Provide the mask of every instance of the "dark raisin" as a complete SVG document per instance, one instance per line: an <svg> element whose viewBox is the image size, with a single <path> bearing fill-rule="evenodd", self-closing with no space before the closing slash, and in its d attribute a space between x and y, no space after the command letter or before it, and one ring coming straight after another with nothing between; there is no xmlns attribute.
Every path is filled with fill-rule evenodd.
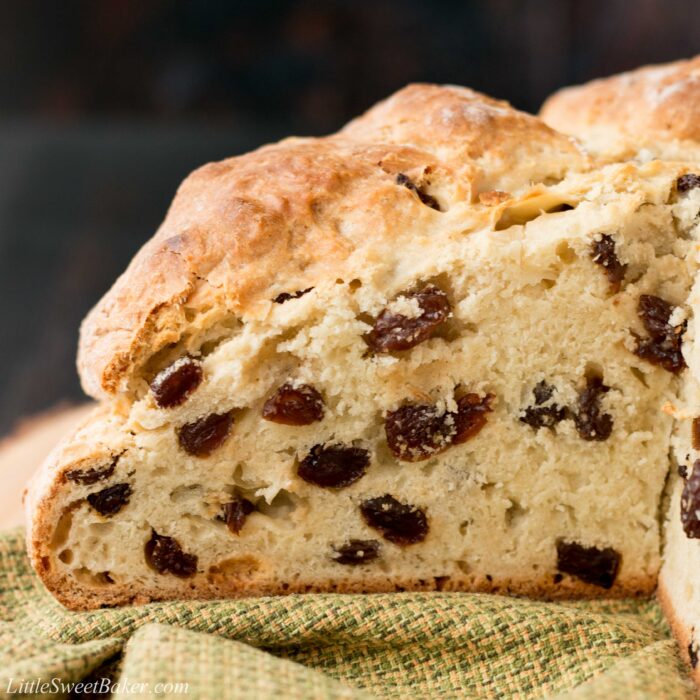
<svg viewBox="0 0 700 700"><path fill-rule="evenodd" d="M611 287L614 292L619 291L627 269L626 265L622 264L617 256L615 248L616 245L613 237L607 234L603 234L598 240L594 240L591 246L591 257L593 262L603 267Z"/></svg>
<svg viewBox="0 0 700 700"><path fill-rule="evenodd" d="M157 571L162 574L170 573L178 577L185 578L191 577L196 573L198 560L197 556L184 552L176 539L171 537L158 535L153 529L151 539L145 544L145 554L147 562Z"/></svg>
<svg viewBox="0 0 700 700"><path fill-rule="evenodd" d="M684 193L695 188L700 187L700 176L692 173L688 173L679 177L676 182L676 187L679 192Z"/></svg>
<svg viewBox="0 0 700 700"><path fill-rule="evenodd" d="M385 430L388 446L396 457L402 460L412 462L424 460L448 448L452 443L452 439L455 433L454 414L448 413L440 413L433 404L412 404L403 406L394 411L388 412L385 421Z"/></svg>
<svg viewBox="0 0 700 700"><path fill-rule="evenodd" d="M412 544L424 540L428 532L428 522L424 511L414 506L402 503L390 495L387 494L381 497L374 498L363 501L360 506L361 513L367 525L379 531L385 539L395 544L402 545Z"/></svg>
<svg viewBox="0 0 700 700"><path fill-rule="evenodd" d="M161 408L170 408L182 404L192 392L196 390L202 381L203 375L201 364L197 361L189 357L182 357L168 367L159 372L150 384L151 390L156 404Z"/></svg>
<svg viewBox="0 0 700 700"><path fill-rule="evenodd" d="M494 398L493 394L488 394L482 398L472 392L459 398L457 401L458 410L454 416L455 432L452 438L452 444L462 444L478 434L487 422L487 413L492 411L491 404Z"/></svg>
<svg viewBox="0 0 700 700"><path fill-rule="evenodd" d="M349 447L339 444L329 446L315 445L304 459L299 464L297 474L307 482L325 488L344 488L354 483L364 475L370 463L370 456L367 450L355 447Z"/></svg>
<svg viewBox="0 0 700 700"><path fill-rule="evenodd" d="M688 538L696 539L700 539L700 460L696 460L693 465L690 476L687 479L681 494L681 522L685 533Z"/></svg>
<svg viewBox="0 0 700 700"><path fill-rule="evenodd" d="M333 558L337 563L348 565L356 565L361 564L375 560L379 554L380 545L378 541L374 540L362 540L352 539L339 547L333 546L334 553Z"/></svg>
<svg viewBox="0 0 700 700"><path fill-rule="evenodd" d="M649 336L644 338L633 333L636 340L635 354L649 362L660 366L672 373L678 373L687 366L681 351L683 334L687 325L685 322L677 326L670 325L669 321L673 311L673 306L663 299L652 295L640 295L637 312Z"/></svg>
<svg viewBox="0 0 700 700"><path fill-rule="evenodd" d="M438 211L442 211L438 201L432 196L416 185L408 176L403 173L398 173L396 177L396 184L405 187L416 194L422 203Z"/></svg>
<svg viewBox="0 0 700 700"><path fill-rule="evenodd" d="M684 479L687 479L688 473L688 469L686 465L682 464L678 464L677 467L677 471L680 477Z"/></svg>
<svg viewBox="0 0 700 700"><path fill-rule="evenodd" d="M527 407L519 418L520 421L536 429L544 427L551 428L569 416L567 408L554 403L545 406L552 398L555 390L555 386L549 385L546 381L542 380L533 388L534 401L534 405Z"/></svg>
<svg viewBox="0 0 700 700"><path fill-rule="evenodd" d="M324 404L322 396L314 387L305 384L296 386L286 383L277 389L274 395L269 398L264 405L262 413L264 419L281 424L293 426L304 426L322 420L324 413Z"/></svg>
<svg viewBox="0 0 700 700"><path fill-rule="evenodd" d="M114 472L120 455L113 459L111 463L107 465L99 467L95 467L87 469L73 469L65 472L65 476L68 480L85 485L90 485L108 479Z"/></svg>
<svg viewBox="0 0 700 700"><path fill-rule="evenodd" d="M692 447L696 450L700 450L700 416L694 418L692 422L691 435L692 433Z"/></svg>
<svg viewBox="0 0 700 700"><path fill-rule="evenodd" d="M293 299L297 299L312 291L315 287L310 287L303 290L298 290L291 293L283 292L279 294L273 299L274 303L281 304Z"/></svg>
<svg viewBox="0 0 700 700"><path fill-rule="evenodd" d="M126 483L119 483L94 493L88 495L87 500L91 507L102 515L107 517L115 515L129 502L132 491L130 484Z"/></svg>
<svg viewBox="0 0 700 700"><path fill-rule="evenodd" d="M234 497L233 500L223 505L222 510L222 518L230 531L234 534L238 535L246 521L248 515L255 511L255 505L246 499L241 497Z"/></svg>
<svg viewBox="0 0 700 700"><path fill-rule="evenodd" d="M198 457L207 456L221 445L229 435L233 422L233 412L221 414L211 414L191 423L186 424L180 427L177 432L179 444L187 453Z"/></svg>
<svg viewBox="0 0 700 700"><path fill-rule="evenodd" d="M694 670L697 666L698 662L698 647L696 643L691 639L691 640L687 647L688 655L691 666Z"/></svg>
<svg viewBox="0 0 700 700"><path fill-rule="evenodd" d="M578 411L574 416L574 420L577 431L581 438L588 441L606 441L610 436L613 429L613 419L611 415L601 412L601 396L609 391L609 387L605 385L600 377L590 375L587 379L586 387L580 393L578 399Z"/></svg>
<svg viewBox="0 0 700 700"><path fill-rule="evenodd" d="M376 352L386 352L407 350L430 338L437 329L450 315L451 307L446 294L436 286L430 285L421 291L405 294L404 298L417 301L421 313L413 318L401 314L393 313L388 309L384 309L375 320L373 330L363 337L370 348Z"/></svg>
<svg viewBox="0 0 700 700"><path fill-rule="evenodd" d="M609 547L602 549L595 547L587 547L575 542L567 542L560 540L556 542L557 554L557 569L561 572L574 576L585 582L607 589L611 588L616 578L621 558L620 554L615 550Z"/></svg>
<svg viewBox="0 0 700 700"><path fill-rule="evenodd" d="M651 295L640 295L637 312L645 328L651 337L656 338L663 338L669 331L669 320L672 314L674 307L667 301L657 296Z"/></svg>
<svg viewBox="0 0 700 700"><path fill-rule="evenodd" d="M486 413L492 410L490 404L494 397L490 394L482 398L475 394L468 394L457 400L457 412L440 412L433 404L409 404L387 413L385 421L385 430L388 446L396 457L404 461L415 462L424 460L448 448L454 444L460 444L475 436L484 426L487 421Z"/></svg>

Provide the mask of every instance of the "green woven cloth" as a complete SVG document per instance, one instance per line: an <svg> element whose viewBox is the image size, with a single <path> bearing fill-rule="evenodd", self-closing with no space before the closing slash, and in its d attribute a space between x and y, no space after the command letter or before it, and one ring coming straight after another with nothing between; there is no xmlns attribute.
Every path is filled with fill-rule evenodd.
<svg viewBox="0 0 700 700"><path fill-rule="evenodd" d="M69 683L85 681L82 691L109 687L117 695L161 694L184 698L280 698L536 698L675 699L696 697L656 602L632 601L550 604L486 595L439 593L369 595L312 595L202 603L167 603L80 613L67 612L45 590L27 563L21 530L0 534L0 696L17 697L16 690L61 694Z"/></svg>

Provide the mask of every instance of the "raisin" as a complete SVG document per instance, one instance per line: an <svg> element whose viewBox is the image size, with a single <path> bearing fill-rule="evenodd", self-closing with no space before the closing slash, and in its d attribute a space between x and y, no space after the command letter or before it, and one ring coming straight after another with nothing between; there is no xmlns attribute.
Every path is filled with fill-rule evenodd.
<svg viewBox="0 0 700 700"><path fill-rule="evenodd" d="M687 647L688 655L691 666L694 670L697 666L698 662L698 647L696 643L691 639L691 640Z"/></svg>
<svg viewBox="0 0 700 700"><path fill-rule="evenodd" d="M676 326L670 325L669 321L673 311L673 306L660 297L649 295L640 295L637 311L649 336L644 338L633 333L637 344L635 354L649 362L660 366L672 373L678 373L687 366L681 352L682 336L686 327L686 323Z"/></svg>
<svg viewBox="0 0 700 700"><path fill-rule="evenodd" d="M700 450L700 416L693 418L691 431L692 437L692 447L696 450Z"/></svg>
<svg viewBox="0 0 700 700"><path fill-rule="evenodd" d="M574 576L585 582L607 589L611 588L616 578L621 558L620 554L615 550L608 547L601 549L594 547L587 547L575 542L567 542L560 540L556 542L557 554L557 569L561 572Z"/></svg>
<svg viewBox="0 0 700 700"><path fill-rule="evenodd" d="M679 192L684 193L695 188L700 187L700 176L692 173L688 173L679 177L676 182L676 187Z"/></svg>
<svg viewBox="0 0 700 700"><path fill-rule="evenodd" d="M361 564L375 560L379 554L380 545L378 541L374 540L365 540L351 539L345 544L338 547L333 546L334 553L333 558L337 563L345 565L356 565Z"/></svg>
<svg viewBox="0 0 700 700"><path fill-rule="evenodd" d="M222 510L222 518L230 531L234 534L238 535L246 521L248 515L255 511L255 505L246 499L241 497L234 497L235 499L223 505Z"/></svg>
<svg viewBox="0 0 700 700"><path fill-rule="evenodd" d="M398 173L396 177L396 184L405 187L416 194L421 202L427 206L441 212L441 208L438 201L432 196L416 185L408 176L403 173Z"/></svg>
<svg viewBox="0 0 700 700"><path fill-rule="evenodd" d="M424 511L414 506L402 503L387 493L381 497L374 498L363 501L360 506L361 513L367 525L379 531L386 540L398 545L406 545L416 543L424 540L428 532L428 522Z"/></svg>
<svg viewBox="0 0 700 700"><path fill-rule="evenodd" d="M396 457L404 461L415 462L424 460L447 449L454 444L460 444L475 436L487 422L486 413L491 411L490 404L493 398L490 394L482 398L475 394L468 394L457 400L458 411L440 413L436 406L429 404L409 404L387 413L385 421L385 430L388 446Z"/></svg>
<svg viewBox="0 0 700 700"><path fill-rule="evenodd" d="M493 394L488 394L481 399L477 394L470 393L460 397L457 401L458 410L454 416L455 432L452 438L452 444L462 444L478 434L487 422L487 413L492 411L491 404L494 398Z"/></svg>
<svg viewBox="0 0 700 700"><path fill-rule="evenodd" d="M290 300L297 299L312 291L315 287L310 287L303 290L298 290L292 293L284 292L277 295L273 300L274 303L282 304Z"/></svg>
<svg viewBox="0 0 700 700"><path fill-rule="evenodd" d="M182 404L192 392L196 390L202 381L203 375L201 364L197 361L189 357L182 357L168 367L159 372L150 384L150 388L157 406L161 408L171 408Z"/></svg>
<svg viewBox="0 0 700 700"><path fill-rule="evenodd" d="M88 495L87 500L91 507L104 516L109 517L114 515L120 511L129 501L132 493L132 487L127 483L119 483L94 493Z"/></svg>
<svg viewBox="0 0 700 700"><path fill-rule="evenodd" d="M682 464L678 464L677 467L677 471L679 476L684 479L687 479L688 473L688 468L687 466Z"/></svg>
<svg viewBox="0 0 700 700"><path fill-rule="evenodd" d="M685 533L688 538L696 539L700 539L700 460L696 460L693 465L690 476L687 479L681 494L681 522Z"/></svg>
<svg viewBox="0 0 700 700"><path fill-rule="evenodd" d="M388 412L385 421L385 430L388 446L396 457L402 460L412 462L424 460L448 448L451 444L452 438L455 432L454 423L452 418L454 414L446 413L440 414L437 408L431 404L413 404L403 406L396 410ZM446 416L450 417L449 421Z"/></svg>
<svg viewBox="0 0 700 700"><path fill-rule="evenodd" d="M108 479L114 473L120 454L114 458L110 464L100 467L94 467L86 470L76 469L69 470L65 472L65 476L68 480L85 485L90 485Z"/></svg>
<svg viewBox="0 0 700 700"><path fill-rule="evenodd" d="M344 446L339 444L326 447L320 444L314 446L306 457L300 462L297 473L306 482L325 488L344 488L356 482L365 474L370 462L369 452L361 448Z"/></svg>
<svg viewBox="0 0 700 700"><path fill-rule="evenodd" d="M673 306L665 300L659 297L652 295L640 295L637 312L645 328L651 337L656 338L663 338L669 331L669 320L673 311Z"/></svg>
<svg viewBox="0 0 700 700"><path fill-rule="evenodd" d="M450 315L451 307L446 294L436 286L430 285L420 291L405 294L404 298L417 301L421 313L415 317L410 317L384 309L375 320L373 330L363 337L370 348L376 352L386 352L407 350L430 338L437 329Z"/></svg>
<svg viewBox="0 0 700 700"><path fill-rule="evenodd" d="M520 421L536 429L544 427L551 428L563 420L568 417L568 411L566 407L562 407L555 403L545 405L552 397L556 388L542 379L533 389L534 401L534 406L528 406L519 418Z"/></svg>
<svg viewBox="0 0 700 700"><path fill-rule="evenodd" d="M188 454L200 457L207 456L223 444L230 432L233 422L233 412L229 412L222 414L211 414L191 423L186 424L180 427L177 432L179 444Z"/></svg>
<svg viewBox="0 0 700 700"><path fill-rule="evenodd" d="M590 375L587 379L586 387L580 393L578 399L578 411L574 416L574 420L577 431L581 438L588 441L606 441L610 436L613 429L613 419L611 415L601 412L601 396L609 391L609 387L605 385L600 377Z"/></svg>
<svg viewBox="0 0 700 700"><path fill-rule="evenodd" d="M198 556L184 552L176 539L171 537L158 535L153 529L151 539L145 544L145 556L148 563L160 574L170 573L181 578L187 578L193 576L197 570Z"/></svg>
<svg viewBox="0 0 700 700"><path fill-rule="evenodd" d="M274 395L268 399L264 405L262 413L263 418L276 423L293 426L304 426L322 420L324 413L324 404L322 396L314 387L305 384L295 387L288 383L278 388Z"/></svg>
<svg viewBox="0 0 700 700"><path fill-rule="evenodd" d="M591 257L593 262L603 267L611 287L614 292L619 291L627 269L626 265L622 264L617 256L615 248L616 245L613 237L607 234L603 234L599 240L594 240L591 246Z"/></svg>

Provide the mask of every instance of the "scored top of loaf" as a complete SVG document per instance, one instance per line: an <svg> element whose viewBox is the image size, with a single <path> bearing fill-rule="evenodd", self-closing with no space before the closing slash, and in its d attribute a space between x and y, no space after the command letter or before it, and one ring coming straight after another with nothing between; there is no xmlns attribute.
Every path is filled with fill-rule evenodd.
<svg viewBox="0 0 700 700"><path fill-rule="evenodd" d="M628 158L646 150L649 157L662 157L683 160L697 159L700 153L700 55L694 58L661 65L653 65L558 91L545 102L540 113L544 121L554 128L582 139L594 152L613 158Z"/></svg>
<svg viewBox="0 0 700 700"><path fill-rule="evenodd" d="M425 187L442 209L487 208L478 203L499 200L498 192L521 193L534 184L558 182L570 171L589 170L591 161L574 140L552 130L540 120L466 88L411 84L376 106L332 136L321 138L290 138L251 153L200 167L183 182L161 227L83 322L77 363L85 391L96 398L123 392L153 354L178 340L213 307L241 316L259 317L277 295L307 289L326 279L357 277L361 265L357 252L397 240L403 222L425 222L426 231L447 215L426 204L396 176L401 172L412 184Z"/></svg>

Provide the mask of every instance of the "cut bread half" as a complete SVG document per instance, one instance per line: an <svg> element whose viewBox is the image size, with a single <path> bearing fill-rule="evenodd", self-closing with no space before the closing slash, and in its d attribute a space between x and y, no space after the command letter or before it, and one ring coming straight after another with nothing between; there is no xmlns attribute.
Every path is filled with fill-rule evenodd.
<svg viewBox="0 0 700 700"><path fill-rule="evenodd" d="M162 227L86 321L79 364L86 389L105 399L95 413L53 453L31 486L27 501L29 555L47 586L65 605L76 609L173 598L204 598L306 591L471 590L510 592L548 598L649 595L657 584L673 419L694 331L689 295L697 271L695 229L700 199L677 186L688 166L661 162L601 165L540 121L463 88L413 85L328 139L293 139L199 170L182 187Z"/></svg>
<svg viewBox="0 0 700 700"><path fill-rule="evenodd" d="M688 162L688 172L678 180L677 189L681 198L689 203L682 216L687 226L693 226L697 220L697 205L700 199L700 56L689 60L641 69L559 92L550 98L543 107L542 116L552 126L581 138L592 151L607 161L624 158L647 162L651 157ZM682 654L691 666L695 680L700 683L699 651L700 641L700 480L700 350L695 339L697 331L692 320L700 302L700 288L696 280L687 303L691 319L684 337L684 353L689 369L683 373L678 397L666 409L674 418L674 430L670 452L671 466L668 485L662 569L659 580L659 597L679 641Z"/></svg>

